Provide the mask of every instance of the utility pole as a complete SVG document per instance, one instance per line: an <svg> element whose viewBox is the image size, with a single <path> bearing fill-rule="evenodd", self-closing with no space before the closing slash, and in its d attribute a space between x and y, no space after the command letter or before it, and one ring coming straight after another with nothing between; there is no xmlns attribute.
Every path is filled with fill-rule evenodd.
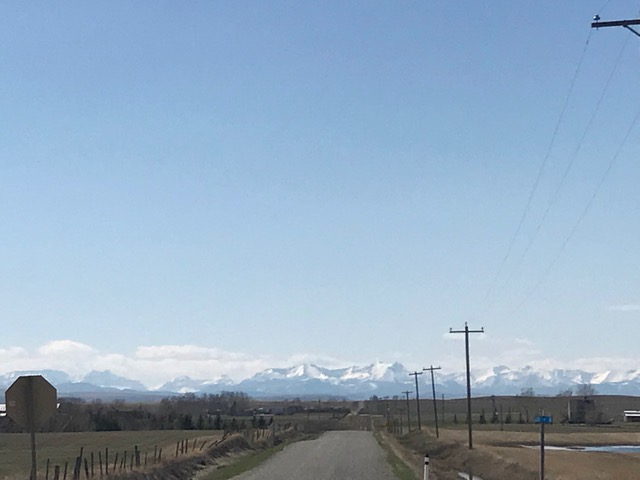
<svg viewBox="0 0 640 480"><path fill-rule="evenodd" d="M615 27L620 26L630 31L635 35L640 37L640 33L636 30L631 27L633 25L640 25L640 19L610 21L605 22L601 21L599 15L595 15L591 24L591 28Z"/></svg>
<svg viewBox="0 0 640 480"><path fill-rule="evenodd" d="M418 372L416 371L413 373L408 374L415 377L416 398L417 412L418 426L418 430L421 430L421 424L420 411L419 398L418 377L418 375L422 375L424 373L422 372Z"/></svg>
<svg viewBox="0 0 640 480"><path fill-rule="evenodd" d="M466 370L467 396L467 412L468 434L469 449L473 448L472 431L471 402L470 370L469 349L469 333L484 333L484 329L483 327L479 330L470 330L466 321L464 330L453 330L451 327L449 333L465 333Z"/></svg>
<svg viewBox="0 0 640 480"><path fill-rule="evenodd" d="M409 394L412 392L408 391L404 391L401 393L405 394L406 398L407 418L408 431L410 432L411 431L410 420L410 411Z"/></svg>
<svg viewBox="0 0 640 480"><path fill-rule="evenodd" d="M436 437L439 438L438 420L437 415L437 408L435 388L434 377L434 370L438 370L442 368L440 366L436 367L431 366L428 368L423 368L423 371L431 371L431 381L432 385L433 401L434 419L435 423Z"/></svg>

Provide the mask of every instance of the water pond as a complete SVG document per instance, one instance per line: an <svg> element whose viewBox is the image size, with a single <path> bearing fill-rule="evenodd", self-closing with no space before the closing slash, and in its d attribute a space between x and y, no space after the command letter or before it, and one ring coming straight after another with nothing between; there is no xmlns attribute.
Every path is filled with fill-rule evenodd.
<svg viewBox="0 0 640 480"><path fill-rule="evenodd" d="M546 445L545 450L577 451L580 452L594 452L617 453L640 453L640 445L612 445L590 446L577 446L561 447ZM529 448L539 449L539 446L525 446Z"/></svg>

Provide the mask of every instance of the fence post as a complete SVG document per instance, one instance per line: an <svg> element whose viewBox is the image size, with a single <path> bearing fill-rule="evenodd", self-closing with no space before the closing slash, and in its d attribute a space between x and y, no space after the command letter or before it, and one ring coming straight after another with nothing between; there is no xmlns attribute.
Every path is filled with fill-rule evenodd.
<svg viewBox="0 0 640 480"><path fill-rule="evenodd" d="M59 465L55 465L54 468L54 480L59 480L60 474L60 467Z"/></svg>
<svg viewBox="0 0 640 480"><path fill-rule="evenodd" d="M430 461L428 453L425 453L424 462L424 473L423 480L429 480L429 473L430 465Z"/></svg>

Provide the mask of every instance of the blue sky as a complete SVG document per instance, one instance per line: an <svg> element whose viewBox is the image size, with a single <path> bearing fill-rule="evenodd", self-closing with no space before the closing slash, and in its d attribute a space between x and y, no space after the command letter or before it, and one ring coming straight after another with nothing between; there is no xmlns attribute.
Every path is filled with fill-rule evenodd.
<svg viewBox="0 0 640 480"><path fill-rule="evenodd" d="M0 313L3 331L0 354L4 370L45 366L110 368L126 374L154 351L168 372L190 374L194 358L204 374L230 373L239 378L261 368L305 360L334 365L398 360L412 367L439 363L448 371L464 368L460 340L447 335L449 327L484 326L488 334L473 342L479 365L637 366L637 342L632 334L640 317L640 283L638 127L622 142L640 105L638 61L640 39L621 28L590 31L593 14L609 20L637 16L637 1L573 1L561 2L142 2L5 4L0 21ZM549 145L553 145L522 227L510 245ZM574 165L536 233L566 167L574 156ZM584 56L553 144L554 132L583 51ZM598 193L572 237L570 232L594 193ZM599 190L598 185L614 156L616 162Z"/></svg>

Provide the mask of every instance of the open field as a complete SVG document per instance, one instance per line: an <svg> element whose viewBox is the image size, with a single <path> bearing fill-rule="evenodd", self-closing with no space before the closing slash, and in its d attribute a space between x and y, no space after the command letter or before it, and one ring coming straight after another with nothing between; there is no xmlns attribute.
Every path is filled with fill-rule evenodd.
<svg viewBox="0 0 640 480"><path fill-rule="evenodd" d="M539 445L539 427L523 425L518 431L513 425L509 430L500 431L498 426L492 430L486 424L483 429L474 429L474 449L470 452L467 447L467 430L462 428L440 430L440 439L436 441L433 430L427 429L400 437L400 442L411 454L411 462L419 466L425 450L432 454L432 463L438 473L437 480L453 478L457 471L472 472L486 480L537 480L539 476L539 450L534 448L524 448L523 445ZM575 480L587 478L601 480L628 480L640 478L640 453L612 453L554 450L546 449L546 474L548 478L556 480ZM626 426L608 428L567 426L554 426L546 431L546 446L640 445L640 429L636 426Z"/></svg>
<svg viewBox="0 0 640 480"><path fill-rule="evenodd" d="M215 441L222 437L222 431L192 431L166 430L164 431L132 431L64 433L48 433L38 434L36 438L38 450L38 471L44 473L47 459L50 459L52 472L54 465L60 465L63 469L65 462L69 462L69 469L73 469L73 463L81 448L84 447L84 454L88 457L94 452L97 471L98 451L104 452L105 448L109 449L110 463L114 461L117 452L121 457L126 449L130 456L137 444L143 459L146 452L151 459L156 446L162 449L162 459L175 458L176 443L186 439L198 439L198 446L204 441ZM30 468L30 442L28 434L0 434L0 479L20 477L27 478Z"/></svg>

